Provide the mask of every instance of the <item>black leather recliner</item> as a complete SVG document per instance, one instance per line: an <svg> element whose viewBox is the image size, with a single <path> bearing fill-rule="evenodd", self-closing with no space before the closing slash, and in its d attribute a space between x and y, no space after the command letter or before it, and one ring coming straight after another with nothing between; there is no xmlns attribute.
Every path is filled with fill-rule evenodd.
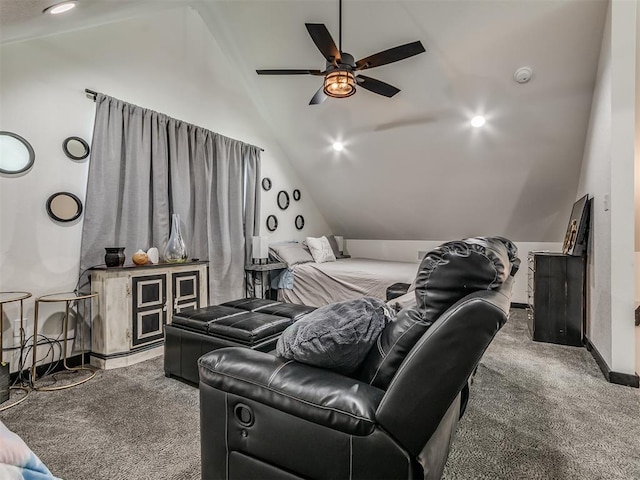
<svg viewBox="0 0 640 480"><path fill-rule="evenodd" d="M355 376L350 376L243 348L222 348L199 359L201 416L201 458L203 479L395 479L440 478L468 389L468 382L490 342L507 319L513 279L517 266L517 251L510 241L499 238L474 238L442 245L425 256L419 268L416 283L416 306L405 309L385 328Z"/></svg>

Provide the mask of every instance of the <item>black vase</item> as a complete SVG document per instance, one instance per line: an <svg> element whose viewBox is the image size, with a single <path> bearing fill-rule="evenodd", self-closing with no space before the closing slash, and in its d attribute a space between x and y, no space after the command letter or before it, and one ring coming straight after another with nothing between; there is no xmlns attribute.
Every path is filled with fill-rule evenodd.
<svg viewBox="0 0 640 480"><path fill-rule="evenodd" d="M107 267L122 267L125 261L125 257L124 253L125 247L105 247L106 254L105 255L105 263Z"/></svg>

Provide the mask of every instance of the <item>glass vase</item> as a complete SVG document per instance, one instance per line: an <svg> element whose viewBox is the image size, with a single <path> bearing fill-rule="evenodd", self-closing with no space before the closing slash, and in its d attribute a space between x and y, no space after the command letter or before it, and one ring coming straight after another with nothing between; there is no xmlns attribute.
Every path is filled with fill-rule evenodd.
<svg viewBox="0 0 640 480"><path fill-rule="evenodd" d="M187 249L180 230L180 218L178 214L172 214L172 220L171 233L163 253L164 261L170 263L182 263L187 261Z"/></svg>

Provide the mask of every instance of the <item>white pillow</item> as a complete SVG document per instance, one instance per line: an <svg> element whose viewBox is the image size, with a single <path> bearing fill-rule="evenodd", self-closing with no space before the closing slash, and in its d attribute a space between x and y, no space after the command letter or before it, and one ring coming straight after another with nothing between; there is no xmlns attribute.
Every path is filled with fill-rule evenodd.
<svg viewBox="0 0 640 480"><path fill-rule="evenodd" d="M328 240L325 236L318 238L310 237L306 237L306 243L315 262L317 263L332 262L337 260L334 254L330 244Z"/></svg>

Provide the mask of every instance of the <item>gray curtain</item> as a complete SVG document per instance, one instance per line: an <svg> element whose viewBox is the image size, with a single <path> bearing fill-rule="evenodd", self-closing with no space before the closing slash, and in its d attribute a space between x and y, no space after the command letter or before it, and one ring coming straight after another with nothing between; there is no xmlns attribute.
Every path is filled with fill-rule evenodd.
<svg viewBox="0 0 640 480"><path fill-rule="evenodd" d="M81 271L104 262L104 247L124 246L128 264L135 250L158 247L161 258L170 233L172 212L180 215L181 230L190 257L209 261L209 304L215 304L244 296L244 264L250 259L251 237L259 232L259 201L258 188L260 149L153 111L129 104L98 93L82 235Z"/></svg>

